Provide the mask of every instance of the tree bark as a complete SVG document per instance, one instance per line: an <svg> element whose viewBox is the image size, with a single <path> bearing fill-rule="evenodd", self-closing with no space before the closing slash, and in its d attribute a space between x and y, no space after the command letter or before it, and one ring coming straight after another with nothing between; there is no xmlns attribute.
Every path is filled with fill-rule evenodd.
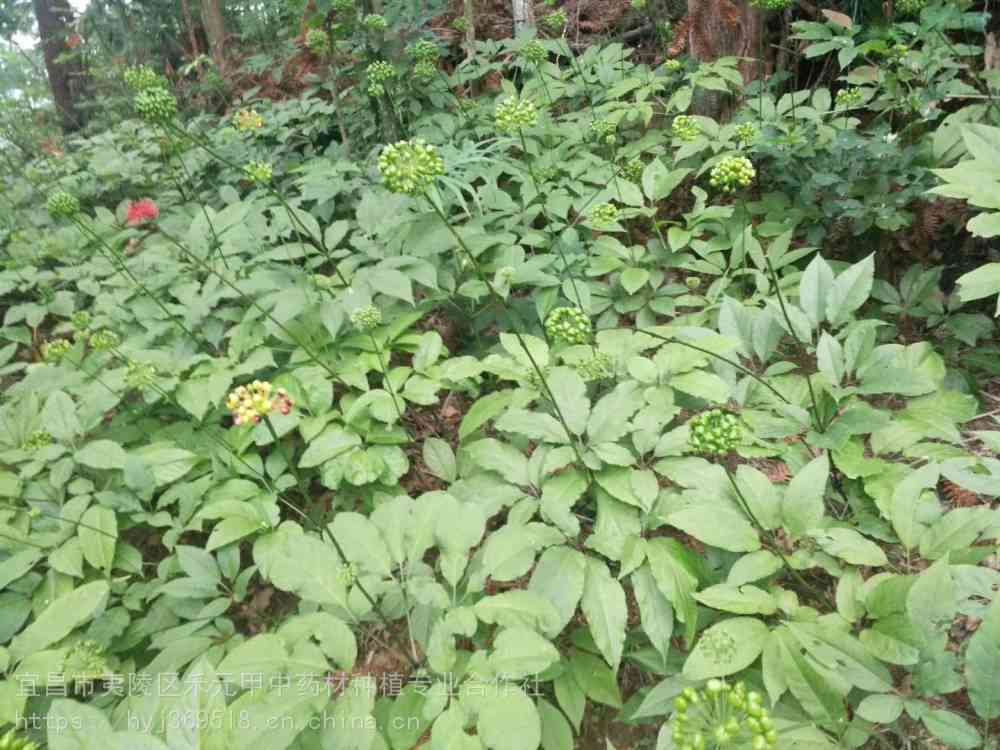
<svg viewBox="0 0 1000 750"><path fill-rule="evenodd" d="M196 29L190 9L188 0L181 0L182 15L188 32L189 42L191 48L190 52L193 59L198 57L201 53L197 38Z"/></svg>
<svg viewBox="0 0 1000 750"><path fill-rule="evenodd" d="M519 35L525 30L535 25L535 21L532 0L512 0L512 9L515 37Z"/></svg>
<svg viewBox="0 0 1000 750"><path fill-rule="evenodd" d="M763 31L762 12L750 6L748 2L737 3L730 0L688 0L688 47L692 57L700 62L710 62L720 58L732 56L749 59L739 65L745 84L765 75L764 62L760 57L760 49ZM720 119L724 119L731 105L723 95L712 92L695 102L694 108L697 113Z"/></svg>
<svg viewBox="0 0 1000 750"><path fill-rule="evenodd" d="M77 97L84 85L84 77L82 65L78 57L65 55L69 50L67 44L71 30L72 12L64 0L33 0L33 6L38 26L43 55L55 106L59 113L63 130L67 132L78 130L83 124L83 117L77 106Z"/></svg>
<svg viewBox="0 0 1000 750"><path fill-rule="evenodd" d="M226 35L224 19L222 11L222 0L201 0L202 19L209 42L211 55L220 73L224 68Z"/></svg>

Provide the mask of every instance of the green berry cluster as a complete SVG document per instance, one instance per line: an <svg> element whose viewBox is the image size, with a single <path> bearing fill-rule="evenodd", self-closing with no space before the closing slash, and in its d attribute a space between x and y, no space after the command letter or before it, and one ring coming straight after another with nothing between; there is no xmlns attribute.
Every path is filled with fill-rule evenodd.
<svg viewBox="0 0 1000 750"><path fill-rule="evenodd" d="M384 84L392 80L396 77L396 70L390 63L380 60L370 63L366 70L366 75L368 83L368 92L370 96L377 97L385 93Z"/></svg>
<svg viewBox="0 0 1000 750"><path fill-rule="evenodd" d="M438 71L437 65L433 62L422 60L415 63L413 70L413 75L417 80L425 82L429 81L437 75Z"/></svg>
<svg viewBox="0 0 1000 750"><path fill-rule="evenodd" d="M554 343L563 343L572 345L589 343L592 336L592 326L589 318L584 311L577 307L559 307L551 311L545 321L545 328L548 338Z"/></svg>
<svg viewBox="0 0 1000 750"><path fill-rule="evenodd" d="M85 640L77 643L66 655L63 668L63 672L68 679L76 681L100 679L111 672L104 648L94 640Z"/></svg>
<svg viewBox="0 0 1000 750"><path fill-rule="evenodd" d="M598 140L610 145L615 142L615 135L617 130L617 126L614 122L607 120L594 120L590 126L591 134Z"/></svg>
<svg viewBox="0 0 1000 750"><path fill-rule="evenodd" d="M120 337L114 332L107 329L103 329L92 334L89 339L89 343L92 349L96 351L109 351L119 346L120 342Z"/></svg>
<svg viewBox="0 0 1000 750"><path fill-rule="evenodd" d="M888 54L892 61L899 63L905 59L910 50L909 46L904 43L897 43L889 50Z"/></svg>
<svg viewBox="0 0 1000 750"><path fill-rule="evenodd" d="M70 218L76 215L80 209L80 205L78 199L73 195L65 191L60 190L52 193L48 197L46 204L47 209L50 215L55 218Z"/></svg>
<svg viewBox="0 0 1000 750"><path fill-rule="evenodd" d="M265 184L271 181L273 174L272 166L266 162L254 160L247 163L243 169L247 177L255 184Z"/></svg>
<svg viewBox="0 0 1000 750"><path fill-rule="evenodd" d="M336 13L340 15L351 15L356 11L355 0L333 0L333 7Z"/></svg>
<svg viewBox="0 0 1000 750"><path fill-rule="evenodd" d="M56 340L44 343L41 350L44 361L58 361L71 349L71 342L67 339L54 339Z"/></svg>
<svg viewBox="0 0 1000 750"><path fill-rule="evenodd" d="M252 109L243 109L234 113L232 120L233 127L237 130L244 133L260 130L264 125L264 119L259 113Z"/></svg>
<svg viewBox="0 0 1000 750"><path fill-rule="evenodd" d="M138 93L146 90L158 88L163 89L167 89L167 81L150 67L143 65L134 67L130 67L125 70L123 76L125 83L133 92Z"/></svg>
<svg viewBox="0 0 1000 750"><path fill-rule="evenodd" d="M546 28L555 33L562 31L565 27L568 21L568 17L565 11L561 8L543 17L542 22Z"/></svg>
<svg viewBox="0 0 1000 750"><path fill-rule="evenodd" d="M836 109L850 109L859 106L862 102L864 98L864 93L862 89L857 87L853 88L842 89L836 93Z"/></svg>
<svg viewBox="0 0 1000 750"><path fill-rule="evenodd" d="M742 423L737 415L717 409L714 409L694 417L688 422L689 432L688 444L691 450L696 453L722 455L730 453L741 443L743 435Z"/></svg>
<svg viewBox="0 0 1000 750"><path fill-rule="evenodd" d="M760 692L748 691L742 681L733 686L720 679L709 679L703 691L688 687L674 701L674 712L671 723L673 741L678 750L712 750L729 746L749 747L753 750L764 750L776 746L777 732L768 710L763 707Z"/></svg>
<svg viewBox="0 0 1000 750"><path fill-rule="evenodd" d="M151 88L141 92L135 97L134 104L137 113L144 119L153 123L163 123L168 121L177 113L177 101L165 88Z"/></svg>
<svg viewBox="0 0 1000 750"><path fill-rule="evenodd" d="M19 735L15 729L9 729L0 739L0 750L38 750L38 745L34 742L27 739Z"/></svg>
<svg viewBox="0 0 1000 750"><path fill-rule="evenodd" d="M674 136L683 141L689 142L697 139L700 134L700 128L694 117L686 115L679 115L674 118L671 129Z"/></svg>
<svg viewBox="0 0 1000 750"><path fill-rule="evenodd" d="M363 23L368 30L374 32L384 31L388 25L384 16L377 14L369 14L364 19Z"/></svg>
<svg viewBox="0 0 1000 750"><path fill-rule="evenodd" d="M584 382L593 382L610 379L614 374L614 363L611 356L603 352L597 352L593 357L576 365L576 370L578 374Z"/></svg>
<svg viewBox="0 0 1000 750"><path fill-rule="evenodd" d="M533 127L537 122L537 108L531 100L513 96L497 102L495 113L495 127L499 133L510 135L516 134L525 128Z"/></svg>
<svg viewBox="0 0 1000 750"><path fill-rule="evenodd" d="M520 56L527 62L534 65L538 65L544 62L549 56L545 47L538 39L533 39L524 43L521 47L520 52Z"/></svg>
<svg viewBox="0 0 1000 750"><path fill-rule="evenodd" d="M902 16L916 16L927 6L927 0L896 0L895 7L896 11Z"/></svg>
<svg viewBox="0 0 1000 750"><path fill-rule="evenodd" d="M401 141L385 147L379 156L378 168L386 186L390 191L414 196L422 194L438 177L444 174L444 164L435 147L419 139L407 141Z"/></svg>
<svg viewBox="0 0 1000 750"><path fill-rule="evenodd" d="M753 123L747 122L736 126L735 133L737 140L745 147L752 143L756 138L758 133L757 128Z"/></svg>
<svg viewBox="0 0 1000 750"><path fill-rule="evenodd" d="M36 430L29 435L21 446L22 450L29 452L34 452L51 444L53 441L52 435L43 430Z"/></svg>
<svg viewBox="0 0 1000 750"><path fill-rule="evenodd" d="M665 71L670 72L676 72L680 71L683 67L682 61L672 58L665 61L663 65Z"/></svg>
<svg viewBox="0 0 1000 750"><path fill-rule="evenodd" d="M382 324L382 314L380 310L373 305L369 305L356 309L350 315L350 320L353 325L360 330L370 331Z"/></svg>
<svg viewBox="0 0 1000 750"><path fill-rule="evenodd" d="M710 186L728 193L747 187L751 184L756 176L756 172L751 161L743 156L728 156L722 158L712 169L710 173Z"/></svg>
<svg viewBox="0 0 1000 750"><path fill-rule="evenodd" d="M792 4L792 0L750 0L751 6L761 10L770 11L781 11L787 8Z"/></svg>
<svg viewBox="0 0 1000 750"><path fill-rule="evenodd" d="M307 48L315 55L320 56L328 49L329 41L329 36L323 29L310 29L307 33L305 39Z"/></svg>
<svg viewBox="0 0 1000 750"><path fill-rule="evenodd" d="M437 44L428 39L421 39L412 45L409 52L413 60L417 62L426 62L435 63L439 60L441 52Z"/></svg>
<svg viewBox="0 0 1000 750"><path fill-rule="evenodd" d="M590 222L599 226L607 226L615 224L619 220L620 214L619 210L614 204L608 203L596 205L590 212Z"/></svg>
<svg viewBox="0 0 1000 750"><path fill-rule="evenodd" d="M622 175L628 180L636 184L640 184L645 170L645 164L640 158L633 158L626 163L622 170Z"/></svg>
<svg viewBox="0 0 1000 750"><path fill-rule="evenodd" d="M90 326L92 318L89 312L81 310L74 313L71 318L71 322L74 328L78 330L86 330Z"/></svg>
<svg viewBox="0 0 1000 750"><path fill-rule="evenodd" d="M156 367L150 363L133 360L129 360L127 364L127 369L125 380L126 384L133 388L140 389L148 387L154 383L157 375Z"/></svg>

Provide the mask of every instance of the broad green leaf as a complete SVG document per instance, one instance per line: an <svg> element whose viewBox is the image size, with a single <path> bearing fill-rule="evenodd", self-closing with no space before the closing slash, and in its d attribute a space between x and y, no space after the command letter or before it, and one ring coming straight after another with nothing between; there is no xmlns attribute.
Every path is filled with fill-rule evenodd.
<svg viewBox="0 0 1000 750"><path fill-rule="evenodd" d="M858 706L857 713L864 719L873 723L890 724L898 718L903 710L903 700L897 696L889 694L874 694L864 698Z"/></svg>
<svg viewBox="0 0 1000 750"><path fill-rule="evenodd" d="M46 400L42 413L42 422L45 428L56 440L69 442L83 431L76 413L76 407L70 396L63 392L58 390L51 393Z"/></svg>
<svg viewBox="0 0 1000 750"><path fill-rule="evenodd" d="M535 750L541 744L541 721L535 705L521 689L516 686L491 683L483 686L486 696L478 711L477 730L478 736L485 746L491 750Z"/></svg>
<svg viewBox="0 0 1000 750"><path fill-rule="evenodd" d="M668 514L666 518L669 524L682 530L707 544L734 552L747 552L759 549L761 545L758 535L752 524L741 511L730 505L711 501L707 498L702 502L697 502Z"/></svg>
<svg viewBox="0 0 1000 750"><path fill-rule="evenodd" d="M77 462L91 468L107 470L124 468L127 456L126 452L117 442L109 440L96 440L88 443L76 453L74 457Z"/></svg>
<svg viewBox="0 0 1000 750"><path fill-rule="evenodd" d="M596 558L588 558L585 583L580 606L583 613L586 617L595 643L607 662L617 672L624 646L627 620L627 610L625 594L623 588L610 574L606 565Z"/></svg>
<svg viewBox="0 0 1000 750"><path fill-rule="evenodd" d="M356 448L362 444L360 436L339 426L330 425L321 434L310 441L308 446L299 460L299 468L309 468L321 465Z"/></svg>
<svg viewBox="0 0 1000 750"><path fill-rule="evenodd" d="M541 503L540 508L543 516L549 520L565 533L571 536L577 536L580 530L579 521L573 510L574 505L580 500L587 488L588 484L587 478L578 470L572 469L563 472L545 481L542 487Z"/></svg>
<svg viewBox="0 0 1000 750"><path fill-rule="evenodd" d="M573 750L574 744L572 728L562 712L542 697L535 702L541 721L541 743L543 750Z"/></svg>
<svg viewBox="0 0 1000 750"><path fill-rule="evenodd" d="M836 527L832 527L821 531L815 531L810 534L824 551L853 565L872 566L883 566L888 564L888 560L882 548L853 529Z"/></svg>
<svg viewBox="0 0 1000 750"><path fill-rule="evenodd" d="M760 655L770 631L762 621L751 617L737 617L724 620L713 625L702 633L684 664L683 675L690 680L701 680L713 677L722 677L737 673L752 664Z"/></svg>
<svg viewBox="0 0 1000 750"><path fill-rule="evenodd" d="M864 304L870 295L874 276L874 253L851 266L840 274L836 279L830 291L827 301L826 315L828 320L835 326L847 322L850 315Z"/></svg>
<svg viewBox="0 0 1000 750"><path fill-rule="evenodd" d="M829 473L829 456L825 453L812 460L799 471L786 488L782 504L782 516L788 531L800 537L819 524L825 513L824 497Z"/></svg>
<svg viewBox="0 0 1000 750"><path fill-rule="evenodd" d="M923 718L924 724L931 733L945 744L949 749L960 750L972 750L982 747L982 738L976 729L958 714L950 711L939 709L935 709L928 712Z"/></svg>
<svg viewBox="0 0 1000 750"><path fill-rule="evenodd" d="M752 614L771 615L777 611L777 606L773 596L767 592L752 585L737 586L726 584L717 584L694 594L695 599L704 605L716 609L737 614Z"/></svg>
<svg viewBox="0 0 1000 750"><path fill-rule="evenodd" d="M529 581L528 590L538 595L553 605L557 615L551 627L541 630L547 637L554 638L561 632L574 616L579 602L583 594L587 567L587 559L581 552L566 546L555 546L549 548L541 555Z"/></svg>
<svg viewBox="0 0 1000 750"><path fill-rule="evenodd" d="M800 297L799 303L814 329L818 328L820 323L826 320L827 312L827 301L831 294L834 284L835 277L833 271L818 253L809 264L803 274L799 292Z"/></svg>
<svg viewBox="0 0 1000 750"><path fill-rule="evenodd" d="M349 561L358 564L362 570L367 571L383 576L390 576L392 568L392 561L387 547L376 525L365 516L359 513L349 512L336 513L329 527L329 531L339 544Z"/></svg>
<svg viewBox="0 0 1000 750"><path fill-rule="evenodd" d="M13 659L17 661L62 639L78 626L91 619L93 615L105 605L110 589L106 581L96 581L84 585L57 598L42 611L31 624L12 641L9 650Z"/></svg>
<svg viewBox="0 0 1000 750"><path fill-rule="evenodd" d="M653 646L661 656L665 663L669 652L674 628L674 619L673 608L669 600L659 588L649 565L643 565L630 575L643 629Z"/></svg>
<svg viewBox="0 0 1000 750"><path fill-rule="evenodd" d="M533 630L525 627L504 629L494 640L492 653L490 657L490 664L497 674L507 679L517 679L539 674L558 661L560 657L558 650L545 638Z"/></svg>
<svg viewBox="0 0 1000 750"><path fill-rule="evenodd" d="M117 519L115 513L111 509L100 506L92 506L81 517L77 530L83 556L89 564L109 574L114 559L118 533Z"/></svg>
<svg viewBox="0 0 1000 750"><path fill-rule="evenodd" d="M993 600L976 632L969 641L965 657L965 674L969 698L978 715L985 720L992 720L1000 716L1000 682L996 679L1000 671L1000 597Z"/></svg>

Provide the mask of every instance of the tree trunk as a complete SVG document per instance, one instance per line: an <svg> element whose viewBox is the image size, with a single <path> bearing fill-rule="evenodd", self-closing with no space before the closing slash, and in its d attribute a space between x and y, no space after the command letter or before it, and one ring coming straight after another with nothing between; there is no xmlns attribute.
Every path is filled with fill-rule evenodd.
<svg viewBox="0 0 1000 750"><path fill-rule="evenodd" d="M225 25L222 10L222 0L201 0L202 19L209 42L210 50L213 59L220 72L224 69L224 55L226 39Z"/></svg>
<svg viewBox="0 0 1000 750"><path fill-rule="evenodd" d="M55 106L59 113L64 132L72 132L83 126L83 118L77 106L77 95L82 91L84 80L82 65L78 57L65 55L71 50L67 43L70 39L72 12L64 0L32 0L46 68Z"/></svg>
<svg viewBox="0 0 1000 750"><path fill-rule="evenodd" d="M515 37L519 36L526 29L535 25L535 21L532 0L512 0L512 6Z"/></svg>
<svg viewBox="0 0 1000 750"><path fill-rule="evenodd" d="M739 64L745 84L764 75L764 62L761 58L760 51L763 29L762 12L750 6L748 2L738 3L727 0L688 0L688 11L686 31L688 36L688 47L692 57L700 62L710 62L723 57L732 56L749 59ZM726 97L716 92L710 92L705 96L699 98L694 107L696 113L723 120L733 104L726 101Z"/></svg>
<svg viewBox="0 0 1000 750"><path fill-rule="evenodd" d="M182 15L187 29L190 47L190 52L192 59L196 58L201 54L197 38L196 29L190 9L189 4L187 0L181 0Z"/></svg>

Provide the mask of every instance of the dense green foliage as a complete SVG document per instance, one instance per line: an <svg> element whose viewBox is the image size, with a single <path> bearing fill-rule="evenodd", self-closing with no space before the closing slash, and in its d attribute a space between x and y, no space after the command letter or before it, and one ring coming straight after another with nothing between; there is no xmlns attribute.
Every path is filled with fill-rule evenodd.
<svg viewBox="0 0 1000 750"><path fill-rule="evenodd" d="M106 82L107 119L57 153L27 149L23 129L2 149L0 338L0 748L149 748L568 750L573 747L724 748L996 747L1000 714L1000 643L998 353L994 316L1000 264L983 255L981 239L1000 235L1000 78L980 65L986 16L951 3L908 3L910 18L871 28L836 15L794 24L803 59L835 73L800 91L779 76L746 85L737 59L650 65L617 41L574 50L559 21L537 37L481 42L453 69L413 3L388 3L384 18L339 0L312 19L298 50L336 71L283 101L248 91L225 114L194 114L204 92L175 87L154 69L129 68ZM706 115L706 100L733 103L725 122Z"/></svg>

